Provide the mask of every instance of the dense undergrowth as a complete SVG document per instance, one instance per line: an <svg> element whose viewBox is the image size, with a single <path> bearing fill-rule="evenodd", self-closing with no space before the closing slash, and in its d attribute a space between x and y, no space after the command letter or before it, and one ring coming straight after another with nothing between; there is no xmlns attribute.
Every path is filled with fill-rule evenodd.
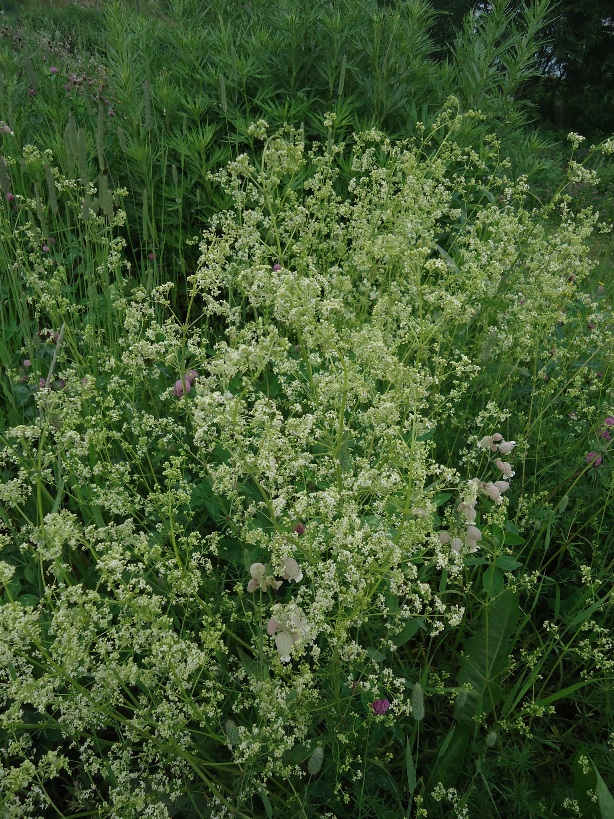
<svg viewBox="0 0 614 819"><path fill-rule="evenodd" d="M614 346L608 195L613 141L589 150L577 135L560 151L542 134L527 132L513 91L530 70L531 37L546 8L534 7L516 27L504 7L460 33L448 65L433 59L425 31L433 12L421 1L386 8L346 2L342 12L326 4L212 5L176 0L146 8L54 12L57 31L38 27L44 13L7 21L0 46L0 272L1 278L0 553L0 803L5 817L448 817L608 817L613 810L614 744L612 639ZM323 30L338 36L336 49L323 47ZM77 20L71 40L60 27Z"/></svg>

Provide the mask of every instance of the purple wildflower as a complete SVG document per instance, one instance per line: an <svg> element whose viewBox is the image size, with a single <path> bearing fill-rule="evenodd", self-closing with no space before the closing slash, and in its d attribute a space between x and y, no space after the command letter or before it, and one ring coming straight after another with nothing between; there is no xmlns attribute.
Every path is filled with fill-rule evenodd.
<svg viewBox="0 0 614 819"><path fill-rule="evenodd" d="M15 201L15 195L11 192L7 192L6 194L6 198L9 203L11 203Z"/></svg>
<svg viewBox="0 0 614 819"><path fill-rule="evenodd" d="M272 268L274 272L275 271L278 271L282 269L282 268L281 264L277 263L275 263Z"/></svg>
<svg viewBox="0 0 614 819"><path fill-rule="evenodd" d="M304 533L305 531L305 525L301 523L299 523L295 526L294 531L295 533L299 534L299 535Z"/></svg>
<svg viewBox="0 0 614 819"><path fill-rule="evenodd" d="M374 713L378 715L383 715L387 712L390 707L390 701L386 698L382 698L384 699L379 699L371 703L371 707Z"/></svg>
<svg viewBox="0 0 614 819"><path fill-rule="evenodd" d="M184 395L184 385L183 380L179 379L175 382L174 391L174 396L180 397ZM185 382L185 392L186 394L190 392L192 386L190 381L186 377Z"/></svg>
<svg viewBox="0 0 614 819"><path fill-rule="evenodd" d="M35 88L30 88L28 92L29 95L31 96L35 96L36 94L37 93Z"/></svg>
<svg viewBox="0 0 614 819"><path fill-rule="evenodd" d="M584 459L588 463L592 465L595 468L599 467L603 461L603 457L597 452L592 451L588 452Z"/></svg>
<svg viewBox="0 0 614 819"><path fill-rule="evenodd" d="M42 251L45 253L49 253L50 251L50 250L49 246L45 244L45 245L42 246Z"/></svg>
<svg viewBox="0 0 614 819"><path fill-rule="evenodd" d="M54 75L58 73L59 69L55 66L51 66L49 70L52 75Z"/></svg>
<svg viewBox="0 0 614 819"><path fill-rule="evenodd" d="M603 424L608 427L614 427L614 416L609 416L604 419L604 420Z"/></svg>

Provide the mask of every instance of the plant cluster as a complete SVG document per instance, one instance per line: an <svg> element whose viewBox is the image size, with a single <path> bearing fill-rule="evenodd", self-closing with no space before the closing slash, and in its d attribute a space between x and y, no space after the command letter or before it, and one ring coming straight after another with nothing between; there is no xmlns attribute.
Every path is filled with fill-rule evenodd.
<svg viewBox="0 0 614 819"><path fill-rule="evenodd" d="M596 219L588 210L575 217L564 194L552 200L542 221L526 208L526 186L508 180L495 143L481 155L454 142L465 120L451 100L430 132L400 144L373 130L355 137L347 195L335 190L344 148L330 141L308 151L298 131L269 132L263 120L250 127L261 146L257 164L242 153L215 177L235 206L216 215L200 239L198 265L185 284L189 300L181 316L173 313L167 285L128 287L122 230L124 194L63 176L50 153L28 146L20 162L4 162L15 198L3 205L1 234L15 314L3 308L5 339L27 329L20 367L9 367L2 386L9 400L2 431L2 790L5 815L212 816L308 815L469 815L525 793L518 815L553 816L574 793L567 777L582 737L573 738L572 707L599 713L580 796L607 763L608 700L612 677L608 608L611 553L597 541L612 529L610 439L612 408L612 316L584 296L579 284L591 271L584 241ZM545 789L522 754L553 771ZM583 443L598 436L601 461L587 459ZM84 254L71 266L72 236L78 236ZM561 733L571 744L563 760L557 757ZM566 418L565 444L551 436ZM558 521L574 521L563 542ZM567 475L561 472L560 451L568 453ZM579 520L579 504L592 512Z"/></svg>
<svg viewBox="0 0 614 819"><path fill-rule="evenodd" d="M63 174L95 180L102 174L111 174L111 187L127 189L127 250L135 268L148 268L158 285L166 279L166 269L192 270L197 260L186 243L214 213L231 205L222 188L209 178L239 152L255 148L248 124L263 117L273 128L287 124L302 129L306 141L350 140L353 132L376 127L401 138L413 133L418 121L430 127L448 96L455 94L464 110L480 109L484 117L466 119L456 138L466 146L479 144L490 131L499 129L520 163L533 175L545 168L522 142L521 127L529 114L517 94L535 68L533 43L547 16L547 3L538 0L520 16L499 0L492 14L471 19L456 37L448 58L442 59L430 35L437 15L427 0L381 6L374 0L364 3L347 0L333 5L290 0L272 5L263 1L233 4L224 1L172 0L139 9L126 2L86 10L72 4L61 10L25 9L6 30L1 67L6 116L17 124L17 143L52 149ZM349 151L337 181L340 188L349 181ZM337 114L331 134L323 121L327 111ZM173 307L179 310L186 293L176 289ZM79 42L88 45L85 59Z"/></svg>
<svg viewBox="0 0 614 819"><path fill-rule="evenodd" d="M599 185L595 169L610 173L613 139L582 155L582 138L572 133L565 165L527 161L531 179L506 157L505 142L488 133L494 111L513 113L513 74L503 77L504 43L517 50L519 77L527 66L505 7L457 39L455 68L431 65L423 27L432 14L427 4L411 3L387 11L346 1L348 28L334 29L335 8L284 4L268 5L234 6L171 0L148 17L108 6L100 53L86 56L72 38L8 28L0 55L0 294L0 813L10 819L65 817L220 819L224 817L516 817L608 817L614 753L612 630L614 327L612 292L588 245L607 240L609 211L576 193ZM459 77L457 97L428 96L420 115L394 100L394 80L420 67L443 95L462 62L475 64L475 93L490 118L470 108L469 75ZM515 131L517 150L536 151L541 137ZM322 50L324 20L337 32L337 52ZM408 115L411 137L386 134L375 123L395 130ZM314 76L302 61L302 49L322 59Z"/></svg>

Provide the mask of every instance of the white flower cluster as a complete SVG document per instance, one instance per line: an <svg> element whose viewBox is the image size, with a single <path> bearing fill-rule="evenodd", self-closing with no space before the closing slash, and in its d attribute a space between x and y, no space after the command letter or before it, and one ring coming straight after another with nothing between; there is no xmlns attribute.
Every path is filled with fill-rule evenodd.
<svg viewBox="0 0 614 819"><path fill-rule="evenodd" d="M449 531L443 530L438 533L438 539L441 545L449 544L450 548L456 553L460 553L464 544L470 553L476 551L478 542L482 539L482 531L474 525L477 517L476 507L479 493L489 497L494 503L500 505L503 501L503 495L509 488L509 480L514 473L510 464L498 458L493 462L507 480L484 481L474 478L469 481L465 495L456 507L456 511L462 515L466 528L462 537L452 535ZM478 444L479 449L508 455L516 445L516 441L505 441L500 432L481 438Z"/></svg>

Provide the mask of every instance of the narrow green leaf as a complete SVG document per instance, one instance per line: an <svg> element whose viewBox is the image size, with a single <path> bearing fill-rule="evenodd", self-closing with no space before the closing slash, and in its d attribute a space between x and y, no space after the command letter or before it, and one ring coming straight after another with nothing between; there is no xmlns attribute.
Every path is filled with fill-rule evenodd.
<svg viewBox="0 0 614 819"><path fill-rule="evenodd" d="M558 691L542 699L536 700L535 705L538 707L547 706L589 685L591 681L587 680L576 683Z"/></svg>
<svg viewBox="0 0 614 819"><path fill-rule="evenodd" d="M405 755L406 759L406 768L409 792L413 795L416 787L416 773L412 755L410 740L408 737L406 745L406 751Z"/></svg>
<svg viewBox="0 0 614 819"><path fill-rule="evenodd" d="M612 595L612 591L611 591L603 597L598 600L588 608L583 611L569 624L569 629L574 628L584 622L604 605Z"/></svg>
<svg viewBox="0 0 614 819"><path fill-rule="evenodd" d="M261 784L259 787L259 793L263 803L267 817L270 819L272 819L273 815L273 811L272 806L267 793L264 787Z"/></svg>

